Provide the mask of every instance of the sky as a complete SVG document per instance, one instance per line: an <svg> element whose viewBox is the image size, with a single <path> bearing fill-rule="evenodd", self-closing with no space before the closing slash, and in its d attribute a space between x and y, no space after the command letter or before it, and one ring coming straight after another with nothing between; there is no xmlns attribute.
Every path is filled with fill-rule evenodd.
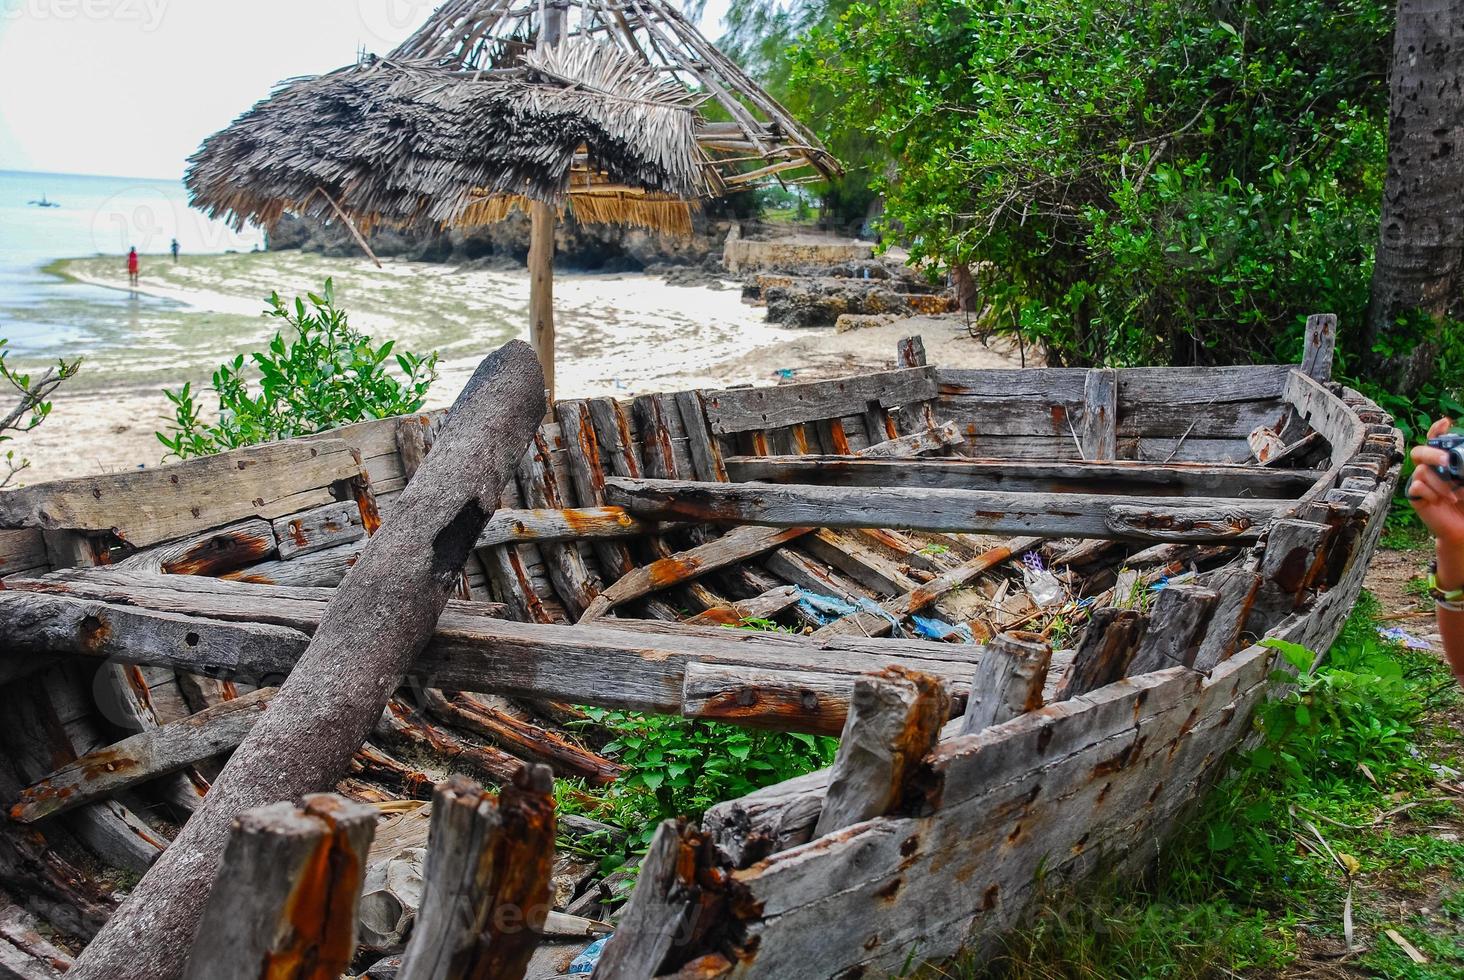
<svg viewBox="0 0 1464 980"><path fill-rule="evenodd" d="M429 16L437 0L253 0L246 4L227 4L214 0L0 0L0 169L172 179L182 178L186 159L205 137L223 127L286 78L324 72L355 61L360 49L385 54ZM710 0L700 26L715 39L728 0Z"/></svg>

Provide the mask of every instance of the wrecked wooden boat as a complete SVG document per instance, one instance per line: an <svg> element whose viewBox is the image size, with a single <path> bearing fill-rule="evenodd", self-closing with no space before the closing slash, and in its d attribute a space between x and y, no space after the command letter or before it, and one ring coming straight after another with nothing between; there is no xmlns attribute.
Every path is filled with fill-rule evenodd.
<svg viewBox="0 0 1464 980"><path fill-rule="evenodd" d="M1139 868L1224 766L1279 662L1267 636L1325 651L1355 599L1399 475L1403 437L1376 404L1329 380L1335 320L1312 317L1303 364L1169 369L950 370L926 365L913 337L889 372L771 387L561 401L528 448L425 652L335 793L241 819L225 861L286 878L291 929L253 929L253 957L302 924L301 908L360 907L363 923L331 934L339 970L377 977L453 976L403 945L514 946L498 975L556 976L591 938L612 928L596 977L868 977L993 941L1041 897L1101 869ZM0 826L0 974L54 977L116 907L119 893L160 853L301 654L332 593L433 444L439 415L386 419L149 470L44 484L0 495L0 685L0 784L9 816ZM660 826L629 897L602 886L592 867L549 862L549 774L604 786L622 772L585 727L564 730L583 704L842 737L834 766L716 805L699 820ZM552 906L508 928L474 891L478 930L454 930L444 879L513 827L498 856L541 885ZM357 857L308 882L333 901L299 902L306 860L261 869L249 842L297 830L328 809L338 845ZM460 778L439 788L428 835L384 824L368 852L375 814L411 811L451 771L503 788L496 802ZM429 848L419 911L375 871L396 860L405 841ZM217 889L205 923L216 936L240 920L237 889ZM198 943L190 975L207 976L219 943ZM590 819L561 817L560 837L603 831Z"/></svg>

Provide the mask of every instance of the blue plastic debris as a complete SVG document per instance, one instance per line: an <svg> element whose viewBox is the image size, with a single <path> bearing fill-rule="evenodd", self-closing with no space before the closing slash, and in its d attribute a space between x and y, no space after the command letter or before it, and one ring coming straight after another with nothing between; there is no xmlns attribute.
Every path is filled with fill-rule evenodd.
<svg viewBox="0 0 1464 980"><path fill-rule="evenodd" d="M590 944L572 960L567 970L567 975L588 975L592 974L608 941L612 937L608 935L596 940Z"/></svg>

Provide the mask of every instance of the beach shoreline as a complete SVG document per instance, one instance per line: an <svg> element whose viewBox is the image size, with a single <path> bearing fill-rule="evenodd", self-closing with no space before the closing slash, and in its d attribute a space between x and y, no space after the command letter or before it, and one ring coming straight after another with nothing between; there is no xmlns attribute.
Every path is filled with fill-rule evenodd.
<svg viewBox="0 0 1464 980"><path fill-rule="evenodd" d="M334 277L339 305L350 312L352 324L381 341L394 338L403 349L440 352L439 373L426 408L450 405L484 354L515 336L527 340L527 272L387 260L380 271L363 259L337 259L296 252L257 252L191 257L175 265L164 257L145 256L141 285L129 288L123 263L111 256L53 262L47 269L76 282L160 301L168 308L148 321L137 343L92 352L77 379L55 393L53 413L42 426L7 446L32 461L23 484L158 465L165 450L154 434L171 422L171 406L160 390L192 382L197 391L220 362L261 345L282 324L259 315L269 291L288 297L317 288L327 275ZM933 363L962 367L1017 366L1015 352L993 349L967 337L958 318L926 318L837 334L832 328L783 328L763 322L763 309L742 304L737 288L670 285L660 277L628 273L594 274L566 272L555 278L559 397L631 396L646 392L815 379L893 367L898 340L920 332Z"/></svg>

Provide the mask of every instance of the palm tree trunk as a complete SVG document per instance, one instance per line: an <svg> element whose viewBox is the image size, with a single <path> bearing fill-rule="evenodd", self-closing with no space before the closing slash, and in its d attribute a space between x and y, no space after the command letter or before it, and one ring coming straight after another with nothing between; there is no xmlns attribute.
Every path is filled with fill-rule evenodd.
<svg viewBox="0 0 1464 980"><path fill-rule="evenodd" d="M1385 345L1400 319L1421 316L1438 319L1461 311L1460 289L1464 286L1464 0L1399 0L1392 69L1388 167L1372 288L1372 300L1365 336L1369 353L1380 341ZM1371 354L1374 366L1403 393L1414 393L1431 376L1438 352L1437 343L1423 342L1394 353Z"/></svg>

